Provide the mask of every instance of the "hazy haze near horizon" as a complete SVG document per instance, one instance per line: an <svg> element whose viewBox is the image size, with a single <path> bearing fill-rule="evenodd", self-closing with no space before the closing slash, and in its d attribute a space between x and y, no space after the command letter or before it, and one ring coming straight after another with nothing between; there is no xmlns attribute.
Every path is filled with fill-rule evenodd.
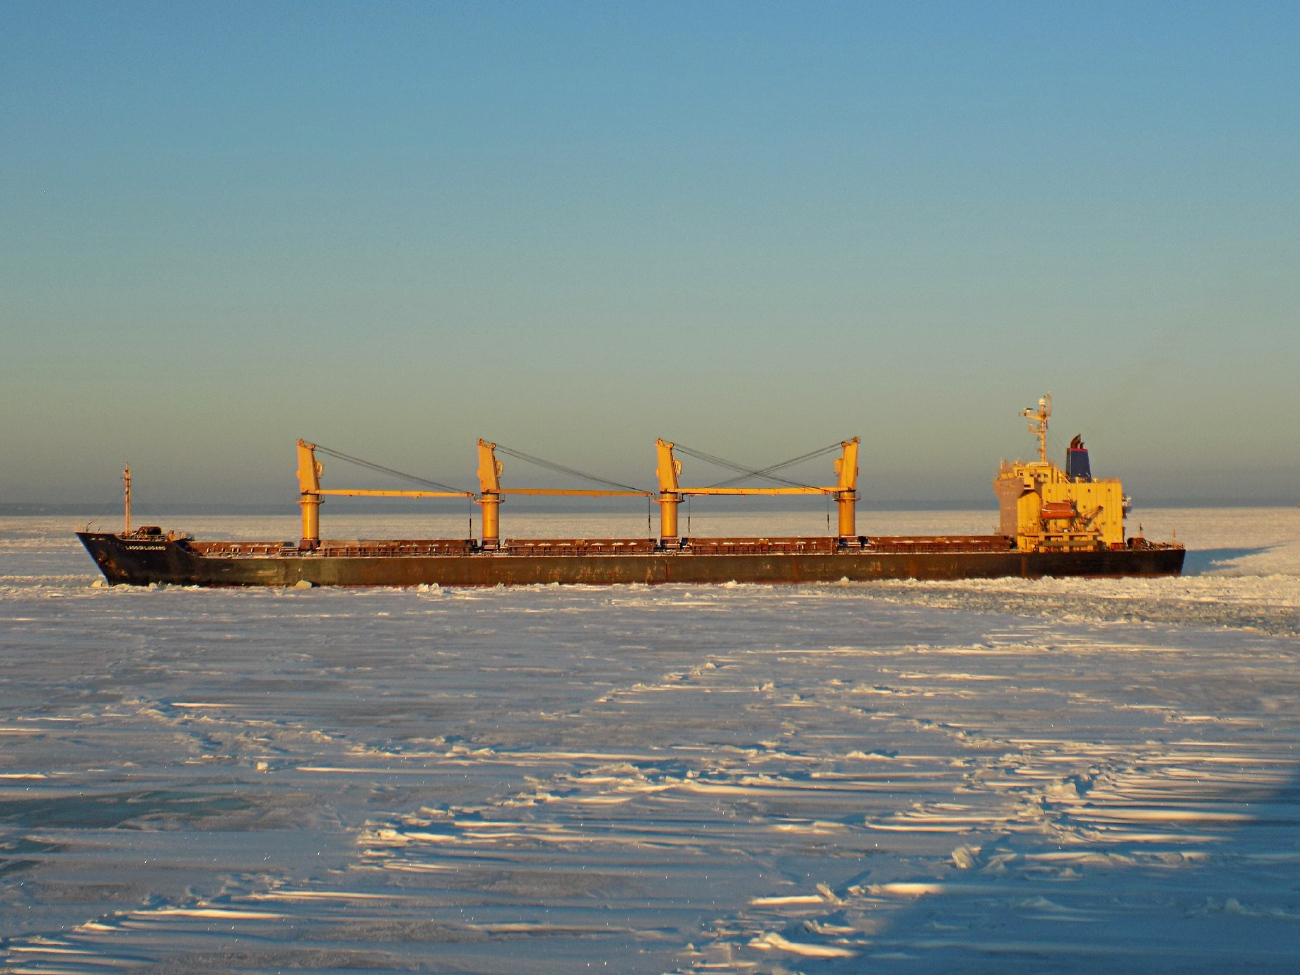
<svg viewBox="0 0 1300 975"><path fill-rule="evenodd" d="M478 435L627 482L649 483L657 435L760 466L859 433L867 497L986 500L997 460L1033 450L1017 412L1049 387L1057 397L1054 450L1082 431L1099 474L1119 474L1139 498L1300 501L1299 267L1300 8L1284 3L1038 6L391 4L9 5L0 16L0 502L77 502L115 498L121 463L133 462L143 501L260 504L294 496L292 441L299 436L468 488ZM555 483L507 460L513 482ZM363 480L333 463L334 484Z"/></svg>

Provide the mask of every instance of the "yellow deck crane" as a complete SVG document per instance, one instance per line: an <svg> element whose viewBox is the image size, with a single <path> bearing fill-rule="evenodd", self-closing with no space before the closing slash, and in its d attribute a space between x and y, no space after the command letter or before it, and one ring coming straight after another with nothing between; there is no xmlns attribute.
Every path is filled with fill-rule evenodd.
<svg viewBox="0 0 1300 975"><path fill-rule="evenodd" d="M660 543L665 548L681 547L678 531L678 507L685 496L742 496L827 495L835 498L838 508L838 536L842 542L857 541L855 515L859 438L855 437L841 443L841 456L833 465L838 480L834 487L808 486L753 488L719 486L709 487L689 487L680 485L678 478L682 470L681 462L675 459L673 452L675 444L661 439L656 440L660 514L661 518Z"/></svg>
<svg viewBox="0 0 1300 975"><path fill-rule="evenodd" d="M323 464L314 457L318 445L299 439L297 443L298 468L297 473L300 489L300 505L302 509L302 535L299 548L314 550L320 546L319 511L323 496L418 498L473 498L473 493L459 491L344 489L323 489L320 484L320 478L324 471Z"/></svg>
<svg viewBox="0 0 1300 975"><path fill-rule="evenodd" d="M477 440L480 494L451 490L389 490L321 487L323 464L315 458L318 445L302 440L297 441L302 533L299 549L314 550L320 546L319 508L325 496L412 498L471 498L483 508L481 549L492 552L501 548L499 508L505 495L585 497L655 497L651 492L635 490L524 488L505 488L500 481L505 467L495 456L498 444ZM835 498L838 508L838 535L842 543L856 543L855 514L859 437L841 443L841 456L833 463L837 479L835 486L794 485L785 487L757 488L723 486L701 487L681 486L677 480L682 466L673 455L674 443L656 440L660 494L657 499L661 511L660 544L666 548L679 548L677 509L682 499L689 496L750 496L821 495Z"/></svg>
<svg viewBox="0 0 1300 975"><path fill-rule="evenodd" d="M497 550L500 546L499 509L503 495L585 497L651 497L650 492L627 490L579 489L521 488L504 488L499 480L504 470L504 465L496 459L497 444L478 439L478 476L480 484L480 496L475 501L483 507L482 547L486 550Z"/></svg>

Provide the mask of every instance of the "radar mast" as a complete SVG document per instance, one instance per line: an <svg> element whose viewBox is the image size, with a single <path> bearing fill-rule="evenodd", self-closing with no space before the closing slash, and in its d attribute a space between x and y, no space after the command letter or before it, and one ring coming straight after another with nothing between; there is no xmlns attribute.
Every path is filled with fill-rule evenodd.
<svg viewBox="0 0 1300 975"><path fill-rule="evenodd" d="M1048 422L1052 412L1052 401L1050 390L1045 396L1040 398L1037 409L1029 408L1022 410L1021 416L1029 420L1029 431L1039 439L1039 459L1042 464L1048 464L1047 434L1048 430Z"/></svg>

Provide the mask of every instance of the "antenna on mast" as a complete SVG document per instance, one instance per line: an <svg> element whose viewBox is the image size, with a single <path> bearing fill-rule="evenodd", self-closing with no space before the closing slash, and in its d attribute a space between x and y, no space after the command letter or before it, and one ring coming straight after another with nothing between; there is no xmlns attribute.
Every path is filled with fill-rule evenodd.
<svg viewBox="0 0 1300 975"><path fill-rule="evenodd" d="M1044 464L1048 463L1047 452L1047 442L1048 422L1052 412L1052 400L1050 390L1046 395L1040 398L1037 409L1029 408L1022 410L1021 416L1029 420L1029 431L1039 439L1039 454L1040 462Z"/></svg>
<svg viewBox="0 0 1300 975"><path fill-rule="evenodd" d="M122 478L124 486L124 521L125 523L124 534L131 534L131 471L128 463L124 468Z"/></svg>

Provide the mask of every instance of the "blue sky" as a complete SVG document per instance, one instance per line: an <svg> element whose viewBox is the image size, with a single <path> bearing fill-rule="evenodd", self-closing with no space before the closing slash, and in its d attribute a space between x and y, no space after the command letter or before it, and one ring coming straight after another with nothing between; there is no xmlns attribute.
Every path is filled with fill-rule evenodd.
<svg viewBox="0 0 1300 975"><path fill-rule="evenodd" d="M1082 431L1099 474L1120 475L1140 499L1300 500L1300 58L1300 5L1280 4L456 4L43 4L0 8L0 502L112 499L123 460L158 502L293 502L293 441L299 436L438 479L472 484L474 439L481 436L622 480L649 482L656 435L761 466L850 435L862 435L864 492L877 499L986 499L998 458L1031 451L1018 410L1051 388L1057 403L1056 447ZM542 479L512 466L515 484Z"/></svg>

